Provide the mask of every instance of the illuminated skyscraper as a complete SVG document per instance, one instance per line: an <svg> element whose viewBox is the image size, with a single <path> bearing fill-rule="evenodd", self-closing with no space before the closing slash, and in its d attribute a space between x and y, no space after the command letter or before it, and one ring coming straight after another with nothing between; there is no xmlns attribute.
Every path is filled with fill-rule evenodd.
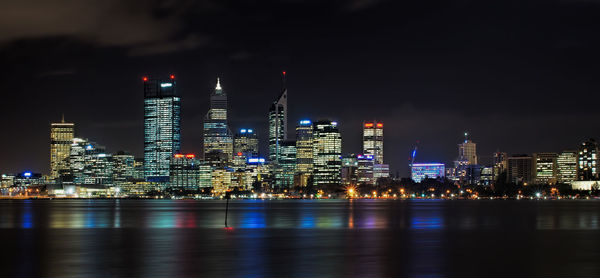
<svg viewBox="0 0 600 278"><path fill-rule="evenodd" d="M296 165L296 180L295 184L299 186L307 186L309 180L312 175L313 169L313 128L311 120L301 120L296 128Z"/></svg>
<svg viewBox="0 0 600 278"><path fill-rule="evenodd" d="M171 162L171 168L170 187L177 189L190 190L196 190L199 188L200 180L200 163L196 159L194 154L175 154Z"/></svg>
<svg viewBox="0 0 600 278"><path fill-rule="evenodd" d="M470 165L474 165L478 164L477 157L476 147L476 143L475 143L468 139L468 133L465 132L465 140L462 144L458 144L459 150L459 154L458 161L468 161L469 166Z"/></svg>
<svg viewBox="0 0 600 278"><path fill-rule="evenodd" d="M269 110L269 160L273 163L277 163L280 155L280 146L283 141L287 140L287 116L288 112L287 103L287 89L285 85L285 72L282 73L283 81L283 86L282 91L278 98L274 101Z"/></svg>
<svg viewBox="0 0 600 278"><path fill-rule="evenodd" d="M113 161L110 154L107 154L104 147L96 144L85 139L78 138L74 138L72 142L70 157L69 156L70 171L73 177L73 183L78 184L113 184L113 180L114 176L113 171Z"/></svg>
<svg viewBox="0 0 600 278"><path fill-rule="evenodd" d="M375 161L374 155L370 154L363 155L357 155L357 180L359 184L375 184L374 171L374 159Z"/></svg>
<svg viewBox="0 0 600 278"><path fill-rule="evenodd" d="M204 119L204 152L205 158L208 153L224 153L223 157L228 161L232 160L233 150L233 139L227 121L227 96L220 85L220 81L218 78L215 89L210 98L210 108Z"/></svg>
<svg viewBox="0 0 600 278"><path fill-rule="evenodd" d="M596 142L594 139L590 139L582 143L579 148L578 161L578 180L592 180L598 177L598 147Z"/></svg>
<svg viewBox="0 0 600 278"><path fill-rule="evenodd" d="M578 156L578 152L574 150L566 150L559 154L557 158L557 181L560 183L565 183L570 184L577 179L578 159L577 161Z"/></svg>
<svg viewBox="0 0 600 278"><path fill-rule="evenodd" d="M557 161L558 153L535 153L534 155L535 183L542 184L555 184L557 180Z"/></svg>
<svg viewBox="0 0 600 278"><path fill-rule="evenodd" d="M342 142L341 135L336 121L323 120L313 123L313 141L314 181L314 185L318 186L331 185L337 185L341 184L341 178L340 174L341 166L341 158Z"/></svg>
<svg viewBox="0 0 600 278"><path fill-rule="evenodd" d="M70 153L71 145L73 143L74 131L74 123L64 123L64 116L61 123L51 123L51 148L50 153L51 178L54 179L58 178L61 172L69 169L68 161Z"/></svg>
<svg viewBox="0 0 600 278"><path fill-rule="evenodd" d="M296 171L297 152L296 145L296 141L289 140L281 142L280 149L280 156L278 166L279 170L274 173L276 173L275 180L276 181L275 186L279 189L289 189L293 187L294 181L294 175Z"/></svg>
<svg viewBox="0 0 600 278"><path fill-rule="evenodd" d="M383 164L384 159L383 152L383 122L372 121L374 122L365 122L363 126L363 151L364 155L372 155L374 158L374 164Z"/></svg>
<svg viewBox="0 0 600 278"><path fill-rule="evenodd" d="M258 148L258 137L256 132L252 129L246 128L241 128L234 138L234 154L233 161L235 166L241 166L245 165L248 158L258 156L259 151Z"/></svg>
<svg viewBox="0 0 600 278"><path fill-rule="evenodd" d="M148 181L159 182L169 182L170 164L173 155L180 152L180 116L181 100L177 95L175 78L172 74L169 79L165 80L150 79L146 77L143 78L144 82L144 172L145 177Z"/></svg>

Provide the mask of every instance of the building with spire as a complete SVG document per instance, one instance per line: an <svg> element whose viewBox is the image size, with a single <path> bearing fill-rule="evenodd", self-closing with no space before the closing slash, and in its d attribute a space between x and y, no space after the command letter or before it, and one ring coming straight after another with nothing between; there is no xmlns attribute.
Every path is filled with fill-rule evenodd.
<svg viewBox="0 0 600 278"><path fill-rule="evenodd" d="M286 73L285 70L282 74L282 90L279 96L272 104L269 110L269 159L271 162L276 164L279 160L281 152L280 148L283 141L287 140L287 116L288 112L287 101L287 90L285 82Z"/></svg>
<svg viewBox="0 0 600 278"><path fill-rule="evenodd" d="M180 110L181 108L181 99L177 94L175 76L171 74L168 79L151 79L147 77L143 77L144 84L144 176L147 181L165 183L169 181L170 171L170 162L174 154L180 153L181 122Z"/></svg>
<svg viewBox="0 0 600 278"><path fill-rule="evenodd" d="M70 170L68 161L74 136L74 123L66 123L63 115L60 123L51 123L50 146L50 167L51 171L50 176L54 180L59 177L62 171Z"/></svg>
<svg viewBox="0 0 600 278"><path fill-rule="evenodd" d="M204 141L204 155L206 159L207 154L211 154L220 153L222 158L226 160L226 163L232 160L233 152L233 141L232 134L228 126L227 115L227 110L228 104L227 95L221 86L219 77L217 79L217 83L214 91L210 97L210 107L204 119L203 131Z"/></svg>
<svg viewBox="0 0 600 278"><path fill-rule="evenodd" d="M458 143L459 150L458 148L459 155L458 160L460 161L464 161L468 162L468 165L474 165L478 164L477 157L476 147L476 143L472 142L468 137L468 133L466 132L463 134L465 135L465 139L463 143L459 144Z"/></svg>

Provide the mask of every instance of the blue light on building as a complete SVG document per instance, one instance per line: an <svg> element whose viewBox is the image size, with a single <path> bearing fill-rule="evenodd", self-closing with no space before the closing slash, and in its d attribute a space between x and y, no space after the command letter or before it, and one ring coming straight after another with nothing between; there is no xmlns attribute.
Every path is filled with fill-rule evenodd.
<svg viewBox="0 0 600 278"><path fill-rule="evenodd" d="M433 179L445 176L445 165L441 163L416 163L411 165L411 179L418 183L427 178L431 178Z"/></svg>

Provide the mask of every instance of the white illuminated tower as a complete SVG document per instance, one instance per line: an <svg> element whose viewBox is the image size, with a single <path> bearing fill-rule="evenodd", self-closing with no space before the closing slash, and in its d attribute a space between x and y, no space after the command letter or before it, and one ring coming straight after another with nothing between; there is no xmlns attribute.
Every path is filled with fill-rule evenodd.
<svg viewBox="0 0 600 278"><path fill-rule="evenodd" d="M61 171L69 170L68 160L72 142L73 144L74 130L74 123L64 123L64 115L60 123L51 123L51 129L50 158L51 178L55 179L59 177Z"/></svg>
<svg viewBox="0 0 600 278"><path fill-rule="evenodd" d="M282 75L283 86L282 91L277 99L272 104L269 111L269 161L276 163L279 161L281 151L280 149L281 143L287 139L287 116L288 112L287 103L287 89L285 83L286 72L284 71Z"/></svg>
<svg viewBox="0 0 600 278"><path fill-rule="evenodd" d="M210 153L222 153L224 158L225 156L228 162L232 159L233 153L233 136L228 126L227 109L228 103L227 94L224 92L219 80L217 77L217 83L214 91L210 97L210 107L204 119L203 133L204 137L204 154L205 156Z"/></svg>
<svg viewBox="0 0 600 278"><path fill-rule="evenodd" d="M165 183L169 181L170 171L170 162L174 154L180 153L180 135L181 131L180 118L181 99L177 96L175 76L171 75L169 79L160 80L156 79L143 78L144 84L144 176L149 181Z"/></svg>
<svg viewBox="0 0 600 278"><path fill-rule="evenodd" d="M383 122L373 121L371 122L365 122L363 125L363 154L373 156L376 164L383 164L384 159L383 150Z"/></svg>

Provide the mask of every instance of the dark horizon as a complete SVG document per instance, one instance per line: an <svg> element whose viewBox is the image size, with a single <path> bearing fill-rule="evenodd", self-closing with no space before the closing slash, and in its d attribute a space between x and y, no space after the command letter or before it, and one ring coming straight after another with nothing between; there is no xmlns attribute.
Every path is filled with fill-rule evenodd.
<svg viewBox="0 0 600 278"><path fill-rule="evenodd" d="M0 173L16 173L26 170L47 173L49 169L49 135L51 122L59 122L64 112L66 121L76 123L76 135L106 146L109 153L126 150L141 158L143 146L143 76L167 77L170 73L176 76L182 103L182 151L200 154L202 146L202 120L208 108L209 97L219 76L229 98L230 124L233 130L248 126L259 131L262 152L266 157L267 111L281 89L280 71L286 70L289 95L289 126L294 128L299 120L329 118L340 123L344 153L361 153L362 121L376 119L385 122L385 160L390 166L390 174L406 176L408 159L415 141L420 140L417 161L450 163L457 157L457 146L466 130L478 145L478 154L484 162L497 150L509 153L557 152L575 148L587 138L600 138L599 110L595 109L600 89L599 19L600 1L503 1L496 3L430 1L400 3L382 0L342 1L295 1L266 3L203 1L178 1L147 3L143 1L92 1L86 4L75 2L60 6L52 1L10 2L0 13L0 58L4 65L0 83L5 96L0 114L5 132L0 138Z"/></svg>

